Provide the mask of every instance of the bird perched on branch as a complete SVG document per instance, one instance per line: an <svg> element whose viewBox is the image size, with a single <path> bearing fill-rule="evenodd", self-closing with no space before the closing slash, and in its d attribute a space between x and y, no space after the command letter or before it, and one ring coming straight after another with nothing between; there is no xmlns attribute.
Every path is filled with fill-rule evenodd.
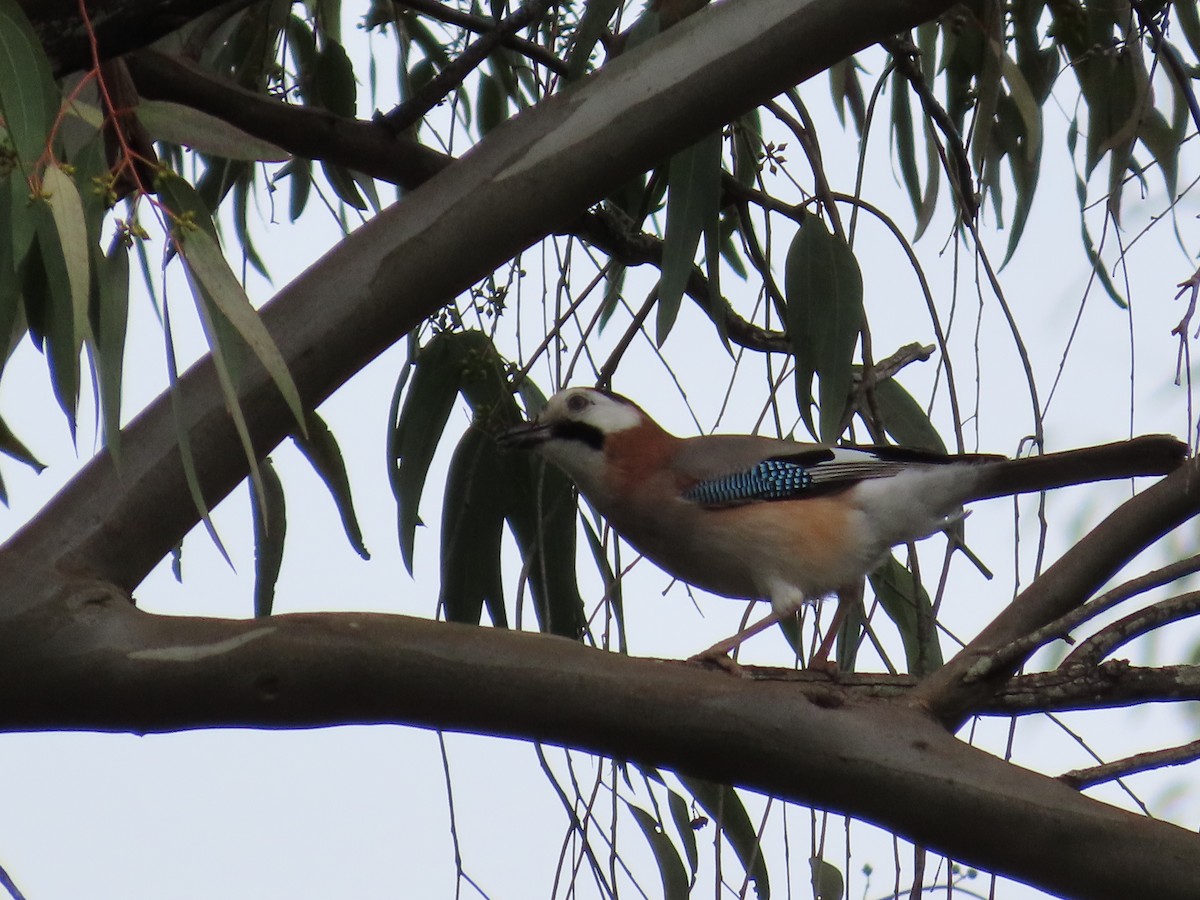
<svg viewBox="0 0 1200 900"><path fill-rule="evenodd" d="M506 445L534 449L564 472L624 539L671 575L718 595L771 601L772 615L701 653L699 658L720 658L753 634L797 610L802 604L851 586L882 562L892 546L928 537L962 518L962 505L971 501L1107 479L1166 474L1183 462L1188 447L1171 436L1149 436L1114 444L1014 460L983 454L947 455L895 447L828 446L746 435L720 435L680 438L665 431L632 401L619 395L591 388L568 388L553 396L535 420L509 430L499 438ZM824 661L838 627L834 625L813 660Z"/></svg>

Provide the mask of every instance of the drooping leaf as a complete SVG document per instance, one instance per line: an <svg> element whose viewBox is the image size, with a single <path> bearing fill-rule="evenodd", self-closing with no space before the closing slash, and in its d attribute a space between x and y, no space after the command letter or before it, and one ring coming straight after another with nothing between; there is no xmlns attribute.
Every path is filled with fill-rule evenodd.
<svg viewBox="0 0 1200 900"><path fill-rule="evenodd" d="M335 40L326 39L317 55L313 76L321 106L341 117L353 119L356 115L357 84L353 66L343 46Z"/></svg>
<svg viewBox="0 0 1200 900"><path fill-rule="evenodd" d="M11 430L4 420L0 418L0 452L27 465L39 474L46 468L26 446Z"/></svg>
<svg viewBox="0 0 1200 900"><path fill-rule="evenodd" d="M723 138L718 131L678 154L671 160L668 177L669 186L663 252L662 274L659 289L656 341L661 346L673 327L687 282L691 274L699 241L706 228L716 227L720 200L720 185Z"/></svg>
<svg viewBox="0 0 1200 900"><path fill-rule="evenodd" d="M1087 187L1084 179L1077 170L1075 176L1076 192L1080 213L1081 237L1085 252L1093 271L1108 295L1119 307L1126 308L1127 304L1113 282L1103 261L1100 257L1091 235L1086 216L1087 196ZM1067 136L1068 151L1074 155L1078 133L1077 121L1072 119Z"/></svg>
<svg viewBox="0 0 1200 900"><path fill-rule="evenodd" d="M567 66L566 81L575 81L586 73L594 49L604 34L613 15L621 4L620 0L587 0L567 54Z"/></svg>
<svg viewBox="0 0 1200 900"><path fill-rule="evenodd" d="M266 494L248 425L239 397L235 370L238 347L232 346L228 335L222 337L221 318L211 292L197 276L193 266L187 265L185 269L186 278L195 301L196 306L211 352L211 357L228 413L233 423L249 467L250 480L254 489L259 495L259 502L265 507L267 503ZM198 231L194 235L204 234Z"/></svg>
<svg viewBox="0 0 1200 900"><path fill-rule="evenodd" d="M901 384L893 378L888 378L874 386L875 400L886 432L901 446L945 453L946 449L941 437L930 421L925 411Z"/></svg>
<svg viewBox="0 0 1200 900"><path fill-rule="evenodd" d="M287 526L285 497L281 482L270 459L266 458L258 462L263 486L263 500L255 490L250 492L255 554L254 615L260 618L272 615L276 585L281 567Z"/></svg>
<svg viewBox="0 0 1200 900"><path fill-rule="evenodd" d="M480 78L478 91L477 112L477 122L480 135L484 136L508 118L508 95L499 79L491 75L485 74Z"/></svg>
<svg viewBox="0 0 1200 900"><path fill-rule="evenodd" d="M82 200L73 180L56 165L50 165L44 171L42 185L43 194L49 206L66 270L69 288L74 338L74 351L77 355L90 334L88 311L90 285L90 251Z"/></svg>
<svg viewBox="0 0 1200 900"><path fill-rule="evenodd" d="M212 522L209 509L203 494L191 449L191 445L184 419L181 396L178 387L179 375L170 322L169 304L164 302L162 309L163 315L163 327L172 413L175 425L181 464L190 496L209 537L227 564L232 568L232 561ZM177 580L181 580L181 548L174 554L173 567Z"/></svg>
<svg viewBox="0 0 1200 900"><path fill-rule="evenodd" d="M801 412L811 429L812 378L820 376L820 440L833 443L839 435L849 398L853 372L853 354L863 322L862 277L853 252L843 238L828 231L817 215L805 212L801 225L788 250L785 267L788 335L796 358L796 391Z"/></svg>
<svg viewBox="0 0 1200 900"><path fill-rule="evenodd" d="M67 261L49 204L38 202L31 207L37 226L37 242L26 258L22 273L22 285L30 327L42 330L47 346L54 391L74 437L80 381L80 365L73 291Z"/></svg>
<svg viewBox="0 0 1200 900"><path fill-rule="evenodd" d="M350 170L338 164L322 160L321 165L327 180L337 196L348 205L361 211L368 209L368 205L358 190L354 177Z"/></svg>
<svg viewBox="0 0 1200 900"><path fill-rule="evenodd" d="M814 900L841 900L844 895L844 879L840 869L820 857L813 857L809 859L811 870L811 878Z"/></svg>
<svg viewBox="0 0 1200 900"><path fill-rule="evenodd" d="M335 437L322 417L314 411L307 415L305 433L292 435L298 447L328 488L338 510L344 531L351 546L362 559L369 560L370 554L364 544L362 530L355 513L347 471L341 451Z"/></svg>
<svg viewBox="0 0 1200 900"><path fill-rule="evenodd" d="M421 349L409 389L389 442L389 475L398 510L398 535L403 559L408 571L412 574L416 526L419 521L419 505L429 467L458 392L460 379L459 368L451 347L440 336Z"/></svg>
<svg viewBox="0 0 1200 900"><path fill-rule="evenodd" d="M913 675L925 675L944 664L934 621L931 601L926 591L915 579L912 573L897 560L894 555L890 555L885 562L869 575L869 580L882 608L896 626L904 646L908 670Z"/></svg>
<svg viewBox="0 0 1200 900"><path fill-rule="evenodd" d="M914 212L920 210L922 194L915 150L915 135L908 81L897 67L892 76L892 138L902 180Z"/></svg>
<svg viewBox="0 0 1200 900"><path fill-rule="evenodd" d="M650 847L658 867L662 888L662 896L667 900L686 900L690 892L690 883L687 872L672 841L662 828L655 816L626 800L626 806L640 828Z"/></svg>
<svg viewBox="0 0 1200 900"><path fill-rule="evenodd" d="M240 337L253 352L270 376L294 415L299 426L303 429L305 419L300 396L282 355L216 243L204 229L189 232L179 244L181 253L188 263L188 269L203 286L214 305L235 329Z"/></svg>
<svg viewBox="0 0 1200 900"><path fill-rule="evenodd" d="M731 787L688 776L678 775L680 781L710 817L718 824L754 886L758 900L770 900L770 885L767 867L755 829L737 791Z"/></svg>
<svg viewBox="0 0 1200 900"><path fill-rule="evenodd" d="M247 133L223 120L189 106L168 101L142 100L137 107L138 118L153 139L185 146L200 152L228 159L246 161L282 162L291 159L291 154L275 145Z"/></svg>
<svg viewBox="0 0 1200 900"><path fill-rule="evenodd" d="M93 251L98 286L94 333L96 348L96 362L98 369L100 402L105 443L114 459L120 461L120 409L129 294L129 249L119 240L115 240L106 255L96 246Z"/></svg>
<svg viewBox="0 0 1200 900"><path fill-rule="evenodd" d="M16 0L0 0L0 111L22 170L27 178L35 174L35 164L45 150L51 127L59 107L59 93L55 85L49 61L28 19Z"/></svg>
<svg viewBox="0 0 1200 900"><path fill-rule="evenodd" d="M0 180L0 375L10 355L10 349L15 338L13 332L17 322L21 300L20 261L14 257L13 243L9 238L12 232L14 211L9 199L8 186L14 179Z"/></svg>
<svg viewBox="0 0 1200 900"><path fill-rule="evenodd" d="M584 533L596 567L604 587L604 594L611 603L617 631L617 651L623 654L628 652L625 627L621 581L612 570L599 537L592 525L585 517L581 517Z"/></svg>
<svg viewBox="0 0 1200 900"><path fill-rule="evenodd" d="M440 605L449 621L479 624L485 605L496 627L508 627L500 562L500 554L505 518L505 464L493 439L478 428L470 428L462 437L451 459L446 483L442 525Z"/></svg>
<svg viewBox="0 0 1200 900"><path fill-rule="evenodd" d="M861 135L865 118L865 101L857 73L860 67L852 55L829 67L830 89L840 123L844 126L846 110L848 107L855 124L856 132Z"/></svg>

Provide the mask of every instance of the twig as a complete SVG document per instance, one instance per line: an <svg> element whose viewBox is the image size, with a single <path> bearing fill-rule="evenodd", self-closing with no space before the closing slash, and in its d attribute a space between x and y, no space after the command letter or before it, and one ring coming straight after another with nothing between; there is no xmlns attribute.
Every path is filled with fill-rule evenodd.
<svg viewBox="0 0 1200 900"><path fill-rule="evenodd" d="M1167 623L1200 614L1200 591L1193 591L1155 603L1131 614L1101 630L1083 642L1063 660L1059 668L1069 668L1073 666L1091 666L1119 647L1138 637Z"/></svg>
<svg viewBox="0 0 1200 900"><path fill-rule="evenodd" d="M965 220L974 221L978 213L978 202L975 192L971 165L962 139L948 113L937 100L923 74L913 59L920 53L910 41L897 38L881 42L882 46L889 52L898 71L903 75L919 98L925 113L937 126L945 138L948 157L943 157L950 180L956 190Z"/></svg>
<svg viewBox="0 0 1200 900"><path fill-rule="evenodd" d="M445 23L455 25L478 34L492 34L501 28L494 19L465 12L435 0L392 0L396 5ZM516 51L531 61L561 76L566 74L568 66L546 47L511 33L504 33L499 40L500 44Z"/></svg>
<svg viewBox="0 0 1200 900"><path fill-rule="evenodd" d="M1142 26L1150 33L1152 39L1151 44L1153 50L1162 60L1177 88L1183 95L1197 129L1200 130L1200 105L1191 87L1191 78L1185 69L1171 46L1165 41L1164 36L1153 16L1144 11L1142 0L1130 0L1132 5Z"/></svg>
<svg viewBox="0 0 1200 900"><path fill-rule="evenodd" d="M997 669L1014 665L1017 661L1025 659L1037 648L1055 639L1071 641L1070 632L1084 622L1130 598L1200 570L1200 553L1133 579L1106 592L1093 600L1002 648L985 660L980 661L970 675L971 680L988 675Z"/></svg>
<svg viewBox="0 0 1200 900"><path fill-rule="evenodd" d="M395 134L403 132L422 118L460 84L508 36L541 19L551 0L530 0L522 8L470 45L449 65L444 68L412 97L386 114L377 117L376 121Z"/></svg>
<svg viewBox="0 0 1200 900"><path fill-rule="evenodd" d="M1141 753L1116 761L1082 769L1073 770L1059 776L1059 780L1076 789L1081 789L1129 775L1164 767L1182 765L1200 759L1200 739L1177 747Z"/></svg>

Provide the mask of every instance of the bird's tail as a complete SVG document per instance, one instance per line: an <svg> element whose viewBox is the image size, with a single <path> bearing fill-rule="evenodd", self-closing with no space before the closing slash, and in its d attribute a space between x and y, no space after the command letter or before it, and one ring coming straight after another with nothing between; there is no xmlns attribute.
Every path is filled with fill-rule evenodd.
<svg viewBox="0 0 1200 900"><path fill-rule="evenodd" d="M967 502L1014 494L1039 491L1078 484L1140 476L1166 475L1179 467L1187 458L1188 446L1171 435L1148 435L1121 442L1000 462L980 464L979 479Z"/></svg>

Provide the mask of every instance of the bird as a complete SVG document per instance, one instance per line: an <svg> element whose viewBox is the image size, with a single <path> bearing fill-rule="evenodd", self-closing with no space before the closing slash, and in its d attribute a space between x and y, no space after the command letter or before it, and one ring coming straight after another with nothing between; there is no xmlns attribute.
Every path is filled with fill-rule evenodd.
<svg viewBox="0 0 1200 900"><path fill-rule="evenodd" d="M1185 460L1188 446L1170 435L1153 435L1102 446L1016 459L990 454L947 454L895 446L826 445L754 435L715 434L682 438L667 432L633 401L617 393L590 387L569 387L553 395L537 416L498 435L501 445L535 451L565 473L590 503L629 544L672 576L716 595L771 602L769 616L692 658L727 663L727 654L749 637L792 614L804 604L848 589L885 560L891 547L924 538L951 527L965 516L964 505L973 501L1107 479L1166 474ZM833 624L809 665L827 664L829 650L845 610L841 602Z"/></svg>

